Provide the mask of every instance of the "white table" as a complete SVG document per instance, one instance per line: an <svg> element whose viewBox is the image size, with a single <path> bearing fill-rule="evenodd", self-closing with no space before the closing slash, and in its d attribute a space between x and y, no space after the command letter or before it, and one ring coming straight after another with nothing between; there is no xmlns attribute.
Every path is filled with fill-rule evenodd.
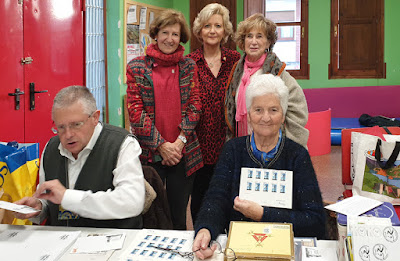
<svg viewBox="0 0 400 261"><path fill-rule="evenodd" d="M36 225L28 226L29 225L23 226L0 224L0 232L7 230L15 230L19 229L24 230L36 230L59 231L81 231L81 236L86 236L89 234L97 233L98 234L106 234L119 233L123 232L126 233L126 238L124 243L124 247L128 247L134 239L136 234L140 230L120 229L91 228L87 227L66 227L44 226L40 226ZM74 261L103 260L119 260L120 257L124 250L117 250L113 252L111 250L107 256L94 254L71 254L69 253L71 249L68 249L64 254L60 260L63 261Z"/></svg>
<svg viewBox="0 0 400 261"><path fill-rule="evenodd" d="M128 229L111 229L101 228L79 227L66 227L44 226L39 226L35 225L29 226L20 226L12 225L0 224L0 233L6 230L15 230L19 229L24 230L36 230L59 231L81 231L81 237L87 236L89 234L113 234L122 232L126 233L126 238L124 243L124 247L122 250L110 251L107 256L95 254L70 254L71 248L67 250L64 254L59 260L62 261L99 261L108 260L115 261L120 260L128 247L130 247L136 236L140 230ZM323 241L318 240L316 245L321 245L321 247L336 247L337 241ZM223 254L215 254L213 258L209 259L209 261L218 261L223 260ZM0 255L2 261L4 258ZM335 259L331 261L338 261Z"/></svg>

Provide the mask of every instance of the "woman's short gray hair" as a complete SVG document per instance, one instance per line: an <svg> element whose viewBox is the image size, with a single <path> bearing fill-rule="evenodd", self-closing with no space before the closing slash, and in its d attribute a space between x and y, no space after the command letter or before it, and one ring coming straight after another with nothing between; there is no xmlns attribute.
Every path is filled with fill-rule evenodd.
<svg viewBox="0 0 400 261"><path fill-rule="evenodd" d="M254 98L268 94L275 94L278 98L283 111L283 114L285 117L288 106L288 100L289 92L287 87L283 81L279 76L275 76L271 74L263 74L252 77L250 83L247 88L246 93L246 108L248 112L249 112Z"/></svg>
<svg viewBox="0 0 400 261"><path fill-rule="evenodd" d="M206 5L198 14L193 23L193 32L200 42L202 42L201 33L201 31L204 26L207 22L214 14L218 14L222 16L225 36L224 37L221 42L223 44L227 42L229 38L229 37L233 35L233 27L229 17L229 10L224 6L220 4L216 3L213 3Z"/></svg>
<svg viewBox="0 0 400 261"><path fill-rule="evenodd" d="M53 115L55 109L61 109L69 107L77 102L81 102L84 108L84 113L91 115L97 110L96 101L93 95L87 87L83 86L78 86L74 85L74 86L65 87L58 92L55 97L53 102L52 111Z"/></svg>

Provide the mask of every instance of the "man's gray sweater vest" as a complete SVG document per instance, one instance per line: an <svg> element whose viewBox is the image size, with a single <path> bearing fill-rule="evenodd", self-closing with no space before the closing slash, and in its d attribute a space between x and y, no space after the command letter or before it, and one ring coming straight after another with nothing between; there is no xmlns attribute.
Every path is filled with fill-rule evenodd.
<svg viewBox="0 0 400 261"><path fill-rule="evenodd" d="M117 163L120 148L126 137L131 134L124 129L103 123L103 128L94 147L81 170L75 185L74 189L86 191L90 190L94 193L98 191L106 191L109 189L114 189L112 182L114 177L112 172L115 168ZM142 228L142 216L123 219L109 220L97 220L80 217L78 219L60 220L58 219L59 206L49 201L49 213L46 224L56 226L104 227L105 228ZM57 179L67 188L67 165L68 159L60 155L58 147L60 143L59 137L56 136L50 139L46 148L43 160L46 181L50 180ZM69 214L66 212L64 216Z"/></svg>

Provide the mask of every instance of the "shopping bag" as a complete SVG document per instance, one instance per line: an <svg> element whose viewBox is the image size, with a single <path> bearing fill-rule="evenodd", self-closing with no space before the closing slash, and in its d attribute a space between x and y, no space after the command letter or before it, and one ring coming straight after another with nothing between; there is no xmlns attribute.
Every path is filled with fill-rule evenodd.
<svg viewBox="0 0 400 261"><path fill-rule="evenodd" d="M14 202L24 197L32 196L36 189L36 183L39 166L39 143L27 144L14 144L12 146L0 144L0 200L10 202ZM0 223L19 225L31 224L30 220L23 220L15 219L12 213L8 211L1 210L0 217Z"/></svg>
<svg viewBox="0 0 400 261"><path fill-rule="evenodd" d="M351 139L358 142L353 143L353 163L355 172L352 190L353 195L359 195L390 203L394 205L400 205L400 135L383 135L385 141L376 136L356 132L351 133Z"/></svg>
<svg viewBox="0 0 400 261"><path fill-rule="evenodd" d="M360 143L359 138L363 137L360 135L353 135L351 136L350 149L350 177L352 182L354 181L355 173L355 169L357 158L354 153L358 148L358 144ZM384 141L386 141L383 133L387 133L391 134L390 130L387 128L381 128L377 126L375 126L371 128L366 128L362 133L379 137L380 138ZM384 130L384 132L381 131ZM398 136L393 136L396 137Z"/></svg>

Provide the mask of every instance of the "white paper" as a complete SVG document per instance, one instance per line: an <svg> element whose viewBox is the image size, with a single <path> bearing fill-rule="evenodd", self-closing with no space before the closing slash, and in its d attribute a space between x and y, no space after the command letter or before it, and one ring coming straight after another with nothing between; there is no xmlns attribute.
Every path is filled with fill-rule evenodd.
<svg viewBox="0 0 400 261"><path fill-rule="evenodd" d="M317 238L315 237L295 237L294 240L294 244L295 260L302 260L302 248L303 246L314 247L317 245Z"/></svg>
<svg viewBox="0 0 400 261"><path fill-rule="evenodd" d="M127 63L128 63L133 59L139 56L140 56L140 49L139 44L127 44L127 48L126 52L127 58Z"/></svg>
<svg viewBox="0 0 400 261"><path fill-rule="evenodd" d="M146 28L147 12L147 7L144 7L140 9L140 22L139 29L141 30L145 30Z"/></svg>
<svg viewBox="0 0 400 261"><path fill-rule="evenodd" d="M122 249L124 241L126 237L126 233L118 233L116 234L111 234L95 236L82 237L78 238L72 248L71 253L94 253L111 250Z"/></svg>
<svg viewBox="0 0 400 261"><path fill-rule="evenodd" d="M137 7L136 5L131 5L128 10L127 20L127 24L132 24L137 22L137 15L136 11Z"/></svg>
<svg viewBox="0 0 400 261"><path fill-rule="evenodd" d="M153 22L154 18L154 12L150 12L149 15L149 25Z"/></svg>
<svg viewBox="0 0 400 261"><path fill-rule="evenodd" d="M263 206L292 209L292 196L293 172L286 170L263 169L257 168L241 168L241 175L239 195L240 198L252 201Z"/></svg>
<svg viewBox="0 0 400 261"><path fill-rule="evenodd" d="M354 225L351 233L352 235L352 240L354 260L370 261L393 260L399 260L400 252L400 242L399 238L400 228L393 226L371 226L363 224Z"/></svg>
<svg viewBox="0 0 400 261"><path fill-rule="evenodd" d="M4 201L0 201L0 208L5 209L16 212L24 214L29 214L39 212L41 211L25 205L20 205Z"/></svg>
<svg viewBox="0 0 400 261"><path fill-rule="evenodd" d="M43 261L41 260L49 261L58 260L63 254L74 242L80 235L81 231L65 231L23 230L5 230L0 235L0 253L1 260L26 261L26 260L35 261Z"/></svg>
<svg viewBox="0 0 400 261"><path fill-rule="evenodd" d="M169 248L169 249L178 251L182 253L191 252L194 235L194 231L184 231L162 230L156 230L144 229L139 231L131 245L127 247L125 251L121 256L120 260L141 261L164 260L184 261L188 259L168 251L161 250L153 247Z"/></svg>
<svg viewBox="0 0 400 261"><path fill-rule="evenodd" d="M349 216L358 216L384 203L382 202L377 200L364 197L356 195L353 196L345 199L336 203L326 206L324 207L327 209Z"/></svg>
<svg viewBox="0 0 400 261"><path fill-rule="evenodd" d="M338 259L336 248L330 248L314 247L302 246L302 261L337 261Z"/></svg>

